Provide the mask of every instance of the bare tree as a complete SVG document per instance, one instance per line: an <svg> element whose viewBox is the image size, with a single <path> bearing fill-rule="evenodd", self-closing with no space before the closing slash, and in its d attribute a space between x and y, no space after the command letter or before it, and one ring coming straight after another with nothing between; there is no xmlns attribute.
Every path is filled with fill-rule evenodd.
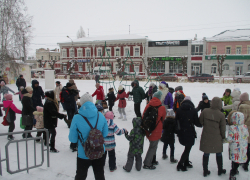
<svg viewBox="0 0 250 180"><path fill-rule="evenodd" d="M39 64L39 68L44 68L45 65L47 61L45 60L46 61L41 60L37 60Z"/></svg>
<svg viewBox="0 0 250 180"><path fill-rule="evenodd" d="M227 55L217 55L216 58L217 56L218 70L219 76L220 78L223 74L223 64L225 60L226 56Z"/></svg>
<svg viewBox="0 0 250 180"><path fill-rule="evenodd" d="M55 62L56 64L57 60L52 60L48 61L48 63L52 70L54 70Z"/></svg>
<svg viewBox="0 0 250 180"><path fill-rule="evenodd" d="M0 0L0 39L1 43L0 48L1 55L0 56L0 69L2 69L2 71L5 66L5 63L13 60L19 58L23 57L24 61L26 58L26 53L27 49L26 46L29 45L30 39L31 38L30 33L30 28L27 28L31 26L32 17L26 14L27 9L25 5L24 0Z"/></svg>
<svg viewBox="0 0 250 180"><path fill-rule="evenodd" d="M70 66L68 70L68 75L70 75L73 69L74 70L75 69L76 61L77 60L70 60L69 63Z"/></svg>
<svg viewBox="0 0 250 180"><path fill-rule="evenodd" d="M81 25L80 28L77 32L77 39L81 38L86 37L85 32L82 27Z"/></svg>
<svg viewBox="0 0 250 180"><path fill-rule="evenodd" d="M182 70L182 75L185 75L187 71L187 61L188 57L184 56L182 58L181 56Z"/></svg>

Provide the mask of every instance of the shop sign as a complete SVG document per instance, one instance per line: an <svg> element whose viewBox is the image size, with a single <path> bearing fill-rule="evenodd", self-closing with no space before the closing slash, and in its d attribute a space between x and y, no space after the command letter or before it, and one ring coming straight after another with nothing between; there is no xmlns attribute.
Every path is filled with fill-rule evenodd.
<svg viewBox="0 0 250 180"><path fill-rule="evenodd" d="M243 64L243 62L235 62L235 64Z"/></svg>
<svg viewBox="0 0 250 180"><path fill-rule="evenodd" d="M226 60L250 60L250 55L227 55L225 59ZM217 60L217 56L215 55L213 56L205 56L205 59L208 60Z"/></svg>
<svg viewBox="0 0 250 180"><path fill-rule="evenodd" d="M149 41L148 47L149 45L149 47L162 46L188 46L188 40L171 40L167 41Z"/></svg>
<svg viewBox="0 0 250 180"><path fill-rule="evenodd" d="M181 57L156 57L152 59L155 59L155 61L181 61Z"/></svg>
<svg viewBox="0 0 250 180"><path fill-rule="evenodd" d="M78 59L77 62L90 62L90 60L88 59Z"/></svg>

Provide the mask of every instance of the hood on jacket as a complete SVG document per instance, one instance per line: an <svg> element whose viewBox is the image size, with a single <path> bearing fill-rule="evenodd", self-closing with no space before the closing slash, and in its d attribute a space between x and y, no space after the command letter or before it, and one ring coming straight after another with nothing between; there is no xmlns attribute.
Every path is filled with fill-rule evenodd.
<svg viewBox="0 0 250 180"><path fill-rule="evenodd" d="M139 81L138 80L134 80L132 83L136 84L136 87L139 87Z"/></svg>
<svg viewBox="0 0 250 180"><path fill-rule="evenodd" d="M232 99L233 102L238 101L240 101L240 97L241 93L240 91L234 91L231 93Z"/></svg>
<svg viewBox="0 0 250 180"><path fill-rule="evenodd" d="M3 101L3 106L6 108L10 107L10 106L13 102L13 100L5 100L7 101Z"/></svg>
<svg viewBox="0 0 250 180"><path fill-rule="evenodd" d="M54 91L53 90L45 92L45 96L50 98L53 99L54 99L55 95Z"/></svg>
<svg viewBox="0 0 250 180"><path fill-rule="evenodd" d="M132 122L133 126L133 128L140 128L142 121L142 119L140 118L133 118Z"/></svg>
<svg viewBox="0 0 250 180"><path fill-rule="evenodd" d="M39 86L39 82L36 80L32 80L32 88L36 87L35 86L35 84L38 84Z"/></svg>
<svg viewBox="0 0 250 180"><path fill-rule="evenodd" d="M149 105L152 106L159 106L163 103L160 101L161 100L156 97L154 97L149 101Z"/></svg>
<svg viewBox="0 0 250 180"><path fill-rule="evenodd" d="M157 86L153 83L150 83L149 87L153 87L153 88Z"/></svg>
<svg viewBox="0 0 250 180"><path fill-rule="evenodd" d="M122 94L125 90L124 87L123 89L118 91L118 94Z"/></svg>
<svg viewBox="0 0 250 180"><path fill-rule="evenodd" d="M114 115L112 111L107 111L109 112L105 113L105 118L108 119L112 119L113 120L114 119Z"/></svg>
<svg viewBox="0 0 250 180"><path fill-rule="evenodd" d="M184 110L190 110L194 108L194 103L193 105L192 101L188 100L184 100L181 104L180 108Z"/></svg>
<svg viewBox="0 0 250 180"><path fill-rule="evenodd" d="M75 84L74 80L72 78L71 80L70 78L69 83L74 84Z"/></svg>
<svg viewBox="0 0 250 180"><path fill-rule="evenodd" d="M80 108L78 112L80 112L78 113L88 118L96 116L96 115L98 111L95 105L91 102L88 101L84 103Z"/></svg>
<svg viewBox="0 0 250 180"><path fill-rule="evenodd" d="M29 92L25 89L24 89L20 92L23 94L27 94Z"/></svg>
<svg viewBox="0 0 250 180"><path fill-rule="evenodd" d="M231 117L231 121L232 125L243 125L244 123L244 114L240 112L233 112Z"/></svg>
<svg viewBox="0 0 250 180"><path fill-rule="evenodd" d="M211 100L210 107L211 105L211 109L216 109L221 110L222 106L222 101L219 97L215 97Z"/></svg>

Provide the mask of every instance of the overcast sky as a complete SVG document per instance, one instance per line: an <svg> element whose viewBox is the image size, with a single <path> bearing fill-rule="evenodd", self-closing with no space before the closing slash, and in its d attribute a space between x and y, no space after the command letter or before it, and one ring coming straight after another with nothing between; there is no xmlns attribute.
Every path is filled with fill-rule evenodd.
<svg viewBox="0 0 250 180"><path fill-rule="evenodd" d="M76 39L76 34L81 25L85 31L87 37L89 28L89 37L117 34L128 34L130 24L130 33L146 36L152 40L184 40L193 39L196 33L199 39L205 37L211 37L225 30L232 29L243 29L250 28L250 0L159 0L25 0L28 9L27 13L33 17L32 27L33 33L33 38L29 50L29 55L35 55L35 50L42 47L52 49L56 47L58 42L64 42L69 40L66 36L70 36L73 40Z"/></svg>

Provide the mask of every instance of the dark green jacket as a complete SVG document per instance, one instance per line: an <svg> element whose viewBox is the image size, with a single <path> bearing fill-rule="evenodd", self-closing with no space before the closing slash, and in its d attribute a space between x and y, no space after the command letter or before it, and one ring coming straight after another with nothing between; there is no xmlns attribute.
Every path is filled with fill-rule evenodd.
<svg viewBox="0 0 250 180"><path fill-rule="evenodd" d="M145 99L145 93L142 87L139 86L139 84L138 80L134 80L133 84L134 82L136 85L136 87L133 87L132 92L130 92L130 95L133 95L133 99L135 104L138 103L142 102L143 99Z"/></svg>
<svg viewBox="0 0 250 180"><path fill-rule="evenodd" d="M133 126L133 128L128 136L128 134L125 134L125 138L126 137L129 142L130 140L129 152L134 154L135 155L141 154L143 153L144 139L145 134L143 129L141 127L140 128L142 119L140 118L135 118L132 120Z"/></svg>

